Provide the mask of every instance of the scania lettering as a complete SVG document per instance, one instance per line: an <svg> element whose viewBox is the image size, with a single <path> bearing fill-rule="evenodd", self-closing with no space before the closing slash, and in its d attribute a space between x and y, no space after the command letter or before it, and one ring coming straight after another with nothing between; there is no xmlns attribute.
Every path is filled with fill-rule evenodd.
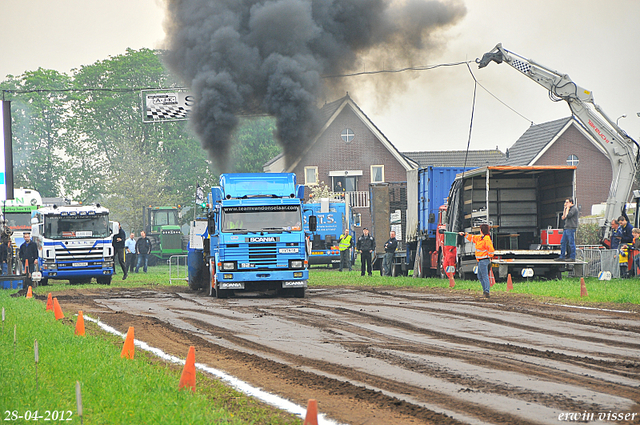
<svg viewBox="0 0 640 425"><path fill-rule="evenodd" d="M212 188L209 198L207 216L193 221L191 227L188 254L189 286L195 290L202 288L219 298L225 298L231 295L250 292L269 292L300 297L305 297L308 278L308 259L305 244L305 235L302 225L302 200L305 186L297 186L294 173L269 173L265 174L224 174L220 176L220 186Z"/></svg>
<svg viewBox="0 0 640 425"><path fill-rule="evenodd" d="M36 211L32 220L32 235L38 246L40 270L42 274L41 284L46 284L49 279L68 280L72 283L88 283L92 278L96 278L97 282L103 284L110 284L114 269L114 251L112 245L113 228L117 228L118 222L110 226L108 209L98 206L70 206L58 207L57 206L41 208Z"/></svg>

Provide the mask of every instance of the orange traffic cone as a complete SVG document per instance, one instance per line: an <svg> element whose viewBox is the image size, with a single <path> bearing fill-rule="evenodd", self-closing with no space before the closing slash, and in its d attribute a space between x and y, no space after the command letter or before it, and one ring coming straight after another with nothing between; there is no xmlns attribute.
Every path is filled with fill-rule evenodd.
<svg viewBox="0 0 640 425"><path fill-rule="evenodd" d="M78 316L77 323L76 321L75 335L84 336L85 336L85 329L83 316L83 312L79 310Z"/></svg>
<svg viewBox="0 0 640 425"><path fill-rule="evenodd" d="M193 393L196 391L196 383L195 360L195 347L190 345L186 360L185 365L183 369L179 383L179 388L181 389L184 387L190 387Z"/></svg>
<svg viewBox="0 0 640 425"><path fill-rule="evenodd" d="M54 308L54 315L56 320L58 320L65 317L58 302L57 297L55 297L53 298Z"/></svg>
<svg viewBox="0 0 640 425"><path fill-rule="evenodd" d="M492 268L490 268L489 273L490 287L493 287L495 283L495 278L493 273Z"/></svg>
<svg viewBox="0 0 640 425"><path fill-rule="evenodd" d="M53 304L52 295L50 292L48 295L46 307L46 311L53 311Z"/></svg>
<svg viewBox="0 0 640 425"><path fill-rule="evenodd" d="M317 400L313 399L308 399L308 405L307 410L305 418L303 425L318 425L318 415Z"/></svg>
<svg viewBox="0 0 640 425"><path fill-rule="evenodd" d="M513 290L513 284L511 274L508 274L507 281L507 291L509 291Z"/></svg>
<svg viewBox="0 0 640 425"><path fill-rule="evenodd" d="M588 294L585 282L583 277L581 277L580 284L580 296L583 297L587 297L588 295Z"/></svg>
<svg viewBox="0 0 640 425"><path fill-rule="evenodd" d="M450 288L454 288L455 286L455 281L453 275L453 273L448 273L447 275L449 278L449 286Z"/></svg>
<svg viewBox="0 0 640 425"><path fill-rule="evenodd" d="M32 298L33 294L32 296L32 288L33 287L29 286L27 291L26 298L29 299L27 298Z"/></svg>
<svg viewBox="0 0 640 425"><path fill-rule="evenodd" d="M134 341L134 327L129 327L121 355L121 359L122 358L134 359L135 350Z"/></svg>

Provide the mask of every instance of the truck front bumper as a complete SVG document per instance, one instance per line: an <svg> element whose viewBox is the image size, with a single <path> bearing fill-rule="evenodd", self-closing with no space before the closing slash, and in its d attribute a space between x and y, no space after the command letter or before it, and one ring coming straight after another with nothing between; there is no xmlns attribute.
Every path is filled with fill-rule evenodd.
<svg viewBox="0 0 640 425"><path fill-rule="evenodd" d="M253 290L266 289L293 288L306 288L308 279L308 270L267 271L245 272L220 272L216 273L216 279L220 289L232 289L236 290L245 289Z"/></svg>
<svg viewBox="0 0 640 425"><path fill-rule="evenodd" d="M80 269L76 270L41 270L43 278L59 279L88 278L94 278L106 276L111 276L113 273L113 269L95 269L85 270Z"/></svg>

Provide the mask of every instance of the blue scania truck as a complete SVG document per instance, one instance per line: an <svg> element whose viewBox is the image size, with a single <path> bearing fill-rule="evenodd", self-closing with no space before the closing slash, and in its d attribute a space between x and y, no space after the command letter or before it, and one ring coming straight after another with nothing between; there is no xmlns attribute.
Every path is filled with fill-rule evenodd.
<svg viewBox="0 0 640 425"><path fill-rule="evenodd" d="M308 278L308 258L302 212L303 208L304 186L296 184L296 175L291 173L273 173L257 174L221 174L219 186L212 188L208 201L207 217L192 221L188 253L188 282L192 290L205 289L209 295L219 298L226 298L237 293L248 292L274 293L284 296L305 297Z"/></svg>
<svg viewBox="0 0 640 425"><path fill-rule="evenodd" d="M326 199L322 199L317 202L308 203L304 204L303 216L304 220L303 224L305 231L309 232L311 247L309 258L309 265L325 265L337 268L340 264L340 253L338 245L338 241L345 228L350 228L349 209L344 200L340 201ZM309 226L309 220L312 215L316 217L317 226L315 231L310 231Z"/></svg>

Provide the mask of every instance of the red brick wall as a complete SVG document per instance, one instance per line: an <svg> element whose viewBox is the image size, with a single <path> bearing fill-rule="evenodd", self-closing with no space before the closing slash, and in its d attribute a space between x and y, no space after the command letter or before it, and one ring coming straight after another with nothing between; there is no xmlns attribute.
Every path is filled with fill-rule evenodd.
<svg viewBox="0 0 640 425"><path fill-rule="evenodd" d="M567 165L567 157L572 154L578 157L576 193L577 204L581 211L581 216L591 215L591 205L601 203L607 200L612 178L612 171L609 159L578 130L574 123L560 137L540 158L534 165Z"/></svg>
<svg viewBox="0 0 640 425"><path fill-rule="evenodd" d="M298 164L293 171L297 176L297 180L300 184L304 184L304 166L318 166L318 181L326 184L331 187L330 171L349 170L361 170L363 174L358 177L358 191L367 191L371 180L370 165L384 165L384 181L390 182L406 181L406 170L358 117L349 106L346 106L339 115L325 131L310 150ZM358 237L363 226L371 228L371 220L369 208L358 208L353 210L362 214L362 226L357 232ZM356 135L350 143L344 142L341 137L341 132L348 127ZM307 197L309 192L307 187Z"/></svg>

